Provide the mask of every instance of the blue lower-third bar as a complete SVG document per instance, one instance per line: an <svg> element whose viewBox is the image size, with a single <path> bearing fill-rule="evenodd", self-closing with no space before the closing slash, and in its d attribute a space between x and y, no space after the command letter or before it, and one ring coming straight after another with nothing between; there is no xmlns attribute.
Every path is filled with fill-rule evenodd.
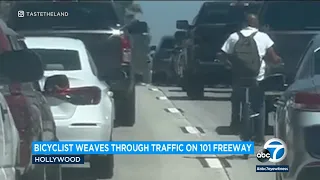
<svg viewBox="0 0 320 180"><path fill-rule="evenodd" d="M287 165L256 165L256 172L289 172L289 166Z"/></svg>

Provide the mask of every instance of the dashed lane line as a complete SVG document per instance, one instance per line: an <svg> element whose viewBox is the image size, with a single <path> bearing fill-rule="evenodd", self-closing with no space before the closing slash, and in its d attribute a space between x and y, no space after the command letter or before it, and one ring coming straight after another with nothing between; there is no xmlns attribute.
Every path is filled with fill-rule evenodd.
<svg viewBox="0 0 320 180"><path fill-rule="evenodd" d="M180 110L176 108L167 108L164 110L170 113L180 113L181 114Z"/></svg>
<svg viewBox="0 0 320 180"><path fill-rule="evenodd" d="M161 100L167 100L169 99L165 96L159 96L161 97L156 97L156 99Z"/></svg>
<svg viewBox="0 0 320 180"><path fill-rule="evenodd" d="M206 162L206 165L207 163L210 168L211 166L216 169L220 169L224 171L228 180L231 180L231 178L227 170L226 171L226 167L224 167L219 159L219 157L215 155L212 155L212 158L204 158L204 162ZM170 109L174 111L174 113L178 114L178 113L184 118L181 118L187 126L185 127L193 127L192 125L184 116L178 109L178 108L167 108L166 111L169 112L171 111L168 109ZM198 139L203 140L202 137L205 134L201 133L196 133L193 135L196 135ZM163 92L157 88L156 87L157 91L159 91L164 95L162 96L166 96L164 92ZM169 100L170 104L175 107L174 103Z"/></svg>
<svg viewBox="0 0 320 180"><path fill-rule="evenodd" d="M182 132L192 134L203 134L206 132L200 127L190 126L186 126L184 127L180 127L182 131Z"/></svg>
<svg viewBox="0 0 320 180"><path fill-rule="evenodd" d="M152 87L148 89L151 91L161 91L157 88Z"/></svg>

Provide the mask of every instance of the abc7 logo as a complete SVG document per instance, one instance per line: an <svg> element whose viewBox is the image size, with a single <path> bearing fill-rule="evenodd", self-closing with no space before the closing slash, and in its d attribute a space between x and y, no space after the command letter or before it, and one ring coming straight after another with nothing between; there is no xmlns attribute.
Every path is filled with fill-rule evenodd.
<svg viewBox="0 0 320 180"><path fill-rule="evenodd" d="M284 160L286 156L287 150L286 144L281 140L276 138L273 138L266 142L264 146L264 149L259 150L257 154L256 155L257 159L261 162L271 162L276 163L280 162Z"/></svg>

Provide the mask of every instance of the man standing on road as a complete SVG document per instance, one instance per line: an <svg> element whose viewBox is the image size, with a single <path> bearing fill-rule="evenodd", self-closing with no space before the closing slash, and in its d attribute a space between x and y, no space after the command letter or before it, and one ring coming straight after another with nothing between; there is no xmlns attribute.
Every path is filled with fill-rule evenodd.
<svg viewBox="0 0 320 180"><path fill-rule="evenodd" d="M258 70L256 80L260 81L264 79L266 63L264 61L266 55L272 59L272 62L277 64L281 62L281 58L276 54L273 48L274 43L268 35L258 30L259 26L259 21L257 16L253 14L248 14L246 18L247 27L238 32L236 32L230 35L221 48L222 52L222 58L226 59L229 63L233 64L232 73L232 88L233 88L231 100L232 104L232 119L230 127L234 133L239 133L240 129L240 104L243 99L244 101L244 90L238 86L238 77L242 77L239 73L239 65L233 65L239 63L235 61L238 59L234 57L234 52L236 47L239 48L236 42L240 42L239 39L248 38L253 38L257 52L251 52L257 54L257 58L260 58ZM250 97L253 96L250 100L252 109L254 113L260 113L262 109L263 105L264 97L264 92L258 87L250 92ZM262 145L264 142L264 125L256 128L256 134L255 141L257 145ZM258 115L259 122L264 124L264 117Z"/></svg>

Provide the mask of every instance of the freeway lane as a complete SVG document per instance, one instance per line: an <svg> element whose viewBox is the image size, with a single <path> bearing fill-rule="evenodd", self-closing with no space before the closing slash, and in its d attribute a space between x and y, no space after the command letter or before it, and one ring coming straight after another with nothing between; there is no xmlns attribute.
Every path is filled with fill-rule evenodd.
<svg viewBox="0 0 320 180"><path fill-rule="evenodd" d="M165 95L173 104L176 108L183 112L183 114L192 127L188 127L188 133L193 133L199 131L204 132L201 137L204 140L212 140L216 141L231 140L239 140L238 136L232 135L226 135L225 127L228 126L231 120L231 105L230 101L231 89L223 88L206 88L205 96L204 100L198 101L191 101L186 97L186 93L181 91L180 87L159 87ZM257 164L261 164L254 156L248 160L244 160L234 156L220 156L218 158L223 166L226 167L226 171L231 180L254 180L258 179L265 180L275 180L275 173L255 173L255 167ZM209 157L205 159L207 166L213 166L212 162L217 160ZM255 149L259 149L262 147L258 147ZM266 137L270 138L271 136Z"/></svg>
<svg viewBox="0 0 320 180"><path fill-rule="evenodd" d="M114 133L114 140L131 141L147 140L154 141L159 141L163 140L172 141L201 141L203 140L199 134L187 134L182 131L180 127L185 127L190 125L188 121L186 121L183 115L178 111L173 111L174 105L168 100L160 97L163 97L163 93L157 89L153 89L146 86L136 86L136 110L137 122L135 126L131 128L123 127L115 128ZM133 180L145 180L149 179L156 180L193 180L197 179L206 180L230 180L218 160L212 163L216 168L212 169L203 167L203 162L201 156L167 155L115 155L115 177L111 180L124 180L128 179ZM92 180L92 178L88 177L88 169L69 169L65 172L64 180Z"/></svg>

